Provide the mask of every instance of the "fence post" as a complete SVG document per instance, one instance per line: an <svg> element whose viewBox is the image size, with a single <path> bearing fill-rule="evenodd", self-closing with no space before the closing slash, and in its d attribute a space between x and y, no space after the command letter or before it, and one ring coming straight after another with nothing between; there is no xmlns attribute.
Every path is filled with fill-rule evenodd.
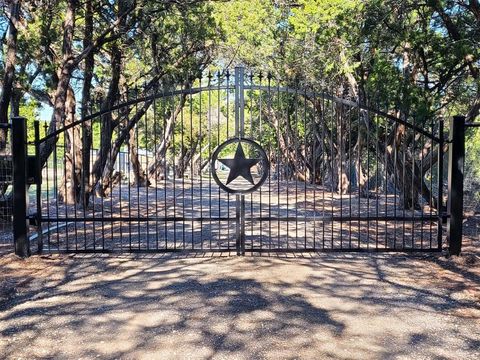
<svg viewBox="0 0 480 360"><path fill-rule="evenodd" d="M26 257L30 256L30 246L28 237L27 210L27 146L26 119L22 117L12 117L12 133L11 131L12 140L13 184L13 233L15 250L15 254L21 257Z"/></svg>
<svg viewBox="0 0 480 360"><path fill-rule="evenodd" d="M465 144L465 116L455 116L451 122L448 173L448 205L447 209L449 217L447 224L447 238L449 245L449 255L460 255L462 244L463 210L463 192L464 170Z"/></svg>

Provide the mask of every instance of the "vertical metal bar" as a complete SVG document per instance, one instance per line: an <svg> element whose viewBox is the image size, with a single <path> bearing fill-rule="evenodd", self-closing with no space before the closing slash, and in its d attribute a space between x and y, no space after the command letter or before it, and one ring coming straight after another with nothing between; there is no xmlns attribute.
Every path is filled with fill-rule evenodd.
<svg viewBox="0 0 480 360"><path fill-rule="evenodd" d="M431 139L431 148L432 154L429 158L430 180L430 197L429 202L430 200L429 213L431 219L432 217L433 193L433 168L432 170L433 164L432 160L433 158L433 149L434 143ZM430 220L429 231L429 247L430 251L432 249L433 237L433 222L434 221ZM432 118L431 125L431 135L434 136L434 125L433 120Z"/></svg>
<svg viewBox="0 0 480 360"><path fill-rule="evenodd" d="M58 167L57 144L56 142L54 146L53 157L53 165L52 163L53 171L53 193L57 195L54 196L58 196L59 187L58 186ZM55 201L55 205L56 227L57 246L57 250L60 250L60 238L58 229L60 228L59 215L59 203L56 199Z"/></svg>
<svg viewBox="0 0 480 360"><path fill-rule="evenodd" d="M329 106L331 113L331 127L330 131L331 133L330 140L331 162L331 190L330 194L331 200L331 216L332 218L330 223L331 225L331 249L335 248L334 247L334 223L333 218L335 215L334 201L335 183L334 177L335 167L334 141L333 138L336 131L336 112L334 106L334 102L330 100L330 106ZM338 140L338 134L337 136L337 142Z"/></svg>
<svg viewBox="0 0 480 360"><path fill-rule="evenodd" d="M259 137L263 143L264 140L262 122L262 98L263 92L261 89L259 92ZM260 242L260 249L264 248L263 247L263 231L262 227L264 221L260 220L259 224ZM260 218L262 218L263 214L262 209L263 196L262 191L263 186L261 187L260 188L260 195L259 214ZM258 76L259 85L262 86L262 73L260 72ZM253 92L252 90L251 95L253 98ZM251 131L253 136L253 128ZM252 109L253 107L253 100L252 102ZM252 84L250 85L253 85L253 81ZM270 207L270 202L269 205Z"/></svg>
<svg viewBox="0 0 480 360"><path fill-rule="evenodd" d="M106 185L110 187L109 195L110 197L110 216L109 214L110 220L110 248L113 250L115 246L114 237L114 226L115 224L112 218L114 216L113 207L113 175L115 167L115 159L111 158L113 157L113 146L112 142L114 133L114 129L110 128L111 137L110 141L109 152L109 158L111 159L113 168L110 180L109 179L109 184ZM147 226L147 231L148 229L148 224ZM109 125L112 126L114 125ZM107 190L106 188L105 191Z"/></svg>
<svg viewBox="0 0 480 360"><path fill-rule="evenodd" d="M121 218L123 216L122 211L122 169L122 157L121 144L119 144L118 151L118 162L119 166L118 171L119 171L118 194L118 201L119 211L118 213ZM120 248L123 253L123 229L122 231L123 222L119 222L119 230ZM120 137L121 131L119 127L117 127L117 139Z"/></svg>
<svg viewBox="0 0 480 360"><path fill-rule="evenodd" d="M290 212L289 195L290 197L289 191L291 184L290 185L291 171L292 169L287 153L284 154L284 156L286 167L285 179L286 189L286 217L289 218ZM290 151L291 141L288 131L291 130L290 118L289 99L289 95L288 92L285 96L286 103L285 108L286 106L285 113L286 111L285 124L285 131L288 134L285 134L285 152ZM286 224L286 237L285 235L286 243L286 248L289 249L290 220L289 222L287 219ZM280 129L280 123L279 126Z"/></svg>
<svg viewBox="0 0 480 360"><path fill-rule="evenodd" d="M348 144L348 160L349 190L348 188L349 194L349 218L352 218L352 197L353 193L352 188L352 149L352 115L353 109L351 109L349 115ZM352 247L352 222L350 219L349 224L349 249L353 248Z"/></svg>
<svg viewBox="0 0 480 360"><path fill-rule="evenodd" d="M46 185L45 187L46 193L45 198L46 196L46 202L47 206L46 213L46 218L47 227L50 226L51 217L50 216L50 207L49 203L50 199L49 178L49 160L48 158L45 164L45 174L46 182L45 180ZM51 243L51 238L50 231L47 231L47 245L48 251L50 251ZM45 123L43 128L43 132L44 136L47 134L48 130L48 126L46 122Z"/></svg>
<svg viewBox="0 0 480 360"><path fill-rule="evenodd" d="M395 122L393 138L393 158L394 156L393 165L393 169L394 191L394 203L393 208L395 221L394 219L393 224L394 229L393 244L393 248L396 249L397 239L396 240L397 230L397 225L396 221L397 217L397 185L398 187L397 180L397 142L398 128L398 124L399 123Z"/></svg>
<svg viewBox="0 0 480 360"><path fill-rule="evenodd" d="M207 86L208 92L208 111L207 109L208 115L208 160L210 161L212 155L211 151L212 145L211 147L212 141L212 122L211 117L212 107L211 92L212 84L211 86L212 75L210 71L208 73L208 82ZM209 215L209 250L212 250L212 238L213 234L212 221L212 177L209 173L208 179L209 207L208 213ZM200 152L202 149L202 145L200 140ZM201 170L202 164L200 164L200 172ZM192 159L193 162L193 156Z"/></svg>
<svg viewBox="0 0 480 360"><path fill-rule="evenodd" d="M388 248L388 222L387 218L388 214L388 162L388 120L385 121L385 125L384 132L385 130L384 139L384 176L385 184L384 188L385 202L385 223L384 244L384 248Z"/></svg>
<svg viewBox="0 0 480 360"><path fill-rule="evenodd" d="M378 116L376 119L375 125L376 127L375 132L376 136L375 147L375 157L376 165L375 182L376 188L375 192L376 192L375 196L376 218L375 245L375 248L378 252L378 242L379 222L378 218L379 216L379 205L380 197L379 188L380 190L379 183L379 168L380 162L379 155L380 157L379 148L380 138L379 131L380 125Z"/></svg>
<svg viewBox="0 0 480 360"><path fill-rule="evenodd" d="M228 69L226 71L226 127L227 127L226 131L227 139L229 138L230 134L230 94L229 96L230 88L230 73ZM227 230L227 249L230 250L230 224L228 221ZM227 193L227 217L230 218L230 193Z"/></svg>
<svg viewBox="0 0 480 360"><path fill-rule="evenodd" d="M416 196L415 187L415 174L416 158L415 154L416 148L416 137L417 135L416 130L411 130L413 131L412 154L412 172L411 187L412 191L411 195L412 197L411 210L412 214L411 225L411 239L412 249L415 248L415 203L417 199L418 193ZM413 117L412 123L415 127L415 117Z"/></svg>
<svg viewBox="0 0 480 360"><path fill-rule="evenodd" d="M402 150L402 192L401 190L403 203L402 206L403 213L402 226L403 226L402 233L402 248L404 251L406 244L406 219L405 221L406 213L406 208L405 204L406 192L407 190L405 185L406 183L406 178L405 174L406 170L406 151L407 153L406 145L408 128L403 125L403 129Z"/></svg>
<svg viewBox="0 0 480 360"><path fill-rule="evenodd" d="M193 174L194 160L193 155L190 161L190 200L192 207L190 216L193 218L195 213L193 197L194 196L193 187ZM193 106L192 89L191 85L189 90L190 110L190 147L193 147ZM192 235L191 239L192 243L192 251L195 247L195 223L192 219L191 227L192 225ZM199 150L202 151L202 147L200 142Z"/></svg>
<svg viewBox="0 0 480 360"><path fill-rule="evenodd" d="M306 251L307 245L307 224L306 217L308 212L307 207L307 163L308 159L307 150L307 132L306 117L307 117L306 88L303 97L304 105L303 128L304 134L303 139L304 157L305 161L304 166L304 209L304 248ZM314 203L316 198L313 198Z"/></svg>
<svg viewBox="0 0 480 360"><path fill-rule="evenodd" d="M439 125L439 133L438 154L437 179L438 183L437 204L437 214L438 218L437 223L437 246L440 251L442 248L442 235L443 229L442 225L443 209L443 158L444 136L444 120L440 118Z"/></svg>
<svg viewBox="0 0 480 360"><path fill-rule="evenodd" d="M145 232L147 244L147 249L150 249L150 241L149 224L150 226L149 217L149 181L148 166L149 162L148 157L149 150L148 137L148 109L146 109L144 115L144 122L145 120L144 129L145 133L144 138L143 150L145 151L145 185L144 183L146 196L145 197L146 214L145 215L147 219L146 222L146 230ZM145 96L148 96L145 84L143 91ZM140 165L142 169L144 168L141 160ZM112 231L113 229L113 221L111 225ZM113 231L112 232L112 241L113 239ZM112 194L112 190L110 193ZM110 198L113 199L113 197Z"/></svg>
<svg viewBox="0 0 480 360"><path fill-rule="evenodd" d="M167 171L168 162L166 142L167 117L169 104L165 96L165 91L166 90L162 89L162 101L163 123L163 150L162 148L163 154L162 153L163 161L163 177L164 181L163 185L163 197L164 203L163 201L164 219L164 243L165 247L164 250L167 250L168 246L168 224L167 219L168 213L167 200L167 183L168 169ZM170 101L170 97L168 100Z"/></svg>
<svg viewBox="0 0 480 360"><path fill-rule="evenodd" d="M189 115L190 137L190 147L193 147L193 94L190 86L189 98L188 96L189 102L189 110L190 114ZM192 155L191 162L191 177L190 182L191 190L190 194L191 198L191 214L193 220L195 212L194 205L194 184L193 180L194 176L194 165L193 163L194 159ZM195 223L192 219L191 226L191 245L192 251L195 247ZM182 109L182 123L183 121L183 107ZM200 145L200 152L201 150L201 143ZM202 223L199 224L202 226ZM198 95L201 96L201 94Z"/></svg>
<svg viewBox="0 0 480 360"><path fill-rule="evenodd" d="M127 154L128 178L127 182L128 186L127 185L128 191L128 199L127 203L128 209L128 215L129 219L128 223L129 245L129 251L132 251L132 207L133 205L131 201L131 190L132 186L131 181L131 155L130 157L131 151L131 138L130 140L131 133L135 130L133 129L132 128L127 136Z"/></svg>
<svg viewBox="0 0 480 360"><path fill-rule="evenodd" d="M280 148L280 125L281 117L280 119L281 112L281 108L280 85L278 79L276 88L277 94L277 113L278 111L276 127L277 147L277 153L276 155L277 159L276 163L277 171L277 214L278 218L277 225L277 246L280 250L281 247L280 242L281 224L280 220L281 216L280 189L280 169L281 165Z"/></svg>
<svg viewBox="0 0 480 360"><path fill-rule="evenodd" d="M421 152L420 155L421 155L420 162L420 170L419 174L420 184L420 196L423 197L423 192L424 170L424 165L423 167L424 159L424 154L423 149L425 148L425 138L423 132L420 137L420 141L421 147L419 148L423 150ZM424 223L424 208L421 204L421 215L422 221L421 219L420 234L420 248L423 249L424 247L423 243Z"/></svg>
<svg viewBox="0 0 480 360"><path fill-rule="evenodd" d="M172 223L173 223L173 248L175 251L176 247L177 224L176 220L177 214L177 204L176 181L176 177L177 173L176 168L176 154L175 131L175 119L172 118L173 122L172 125L173 129L171 133L172 141L171 149L172 151L172 168L173 178L172 182L173 188L173 199L172 197L173 205L173 215L174 219ZM172 101L171 116L175 116L175 99L176 98L172 97ZM184 91L183 85L180 89Z"/></svg>
<svg viewBox="0 0 480 360"><path fill-rule="evenodd" d="M68 196L67 191L67 174L66 170L67 164L67 156L66 152L67 148L66 143L66 138L68 134L68 130L62 133L63 139L63 186L64 190L63 199L64 216L67 217L68 212L67 205L67 200ZM66 246L66 250L69 251L69 247L70 243L69 238L69 228L68 230L69 224L67 220L65 223L65 232ZM58 192L60 191L59 189Z"/></svg>
<svg viewBox="0 0 480 360"><path fill-rule="evenodd" d="M105 199L101 194L99 200L101 208L101 218L103 219L105 216L104 205L105 207ZM105 249L105 221L101 222L102 235L101 239L102 243L102 250ZM101 117L101 124L100 122L101 127L100 134L103 134L104 130L104 127L109 126L111 125L107 123L111 122ZM103 144L104 140L103 139L103 135L100 135L100 147L98 151L101 157L103 155L102 152ZM102 187L104 183L104 174L102 170L101 175L100 177L99 184ZM137 134L137 142L138 140L138 132ZM137 147L137 155L138 153L138 145ZM67 240L67 247L68 245L68 238ZM136 109L137 113L138 109ZM102 109L102 107L99 108ZM140 230L139 233L140 235Z"/></svg>
<svg viewBox="0 0 480 360"><path fill-rule="evenodd" d="M22 117L12 117L12 131L11 133L13 176L13 234L15 250L16 255L24 258L30 256L30 247L28 235L27 212L27 203L28 199L27 186L26 164L27 158L27 142L26 119Z"/></svg>
<svg viewBox="0 0 480 360"><path fill-rule="evenodd" d="M235 70L235 136L239 138L243 137L244 133L244 67L236 67ZM244 254L245 243L245 223L244 219L245 211L245 199L244 195L236 195L236 224L237 228L236 230L237 240L236 244L237 248L237 255Z"/></svg>
<svg viewBox="0 0 480 360"><path fill-rule="evenodd" d="M357 188L357 211L358 221L357 226L358 224L357 231L357 245L360 249L360 240L362 231L361 230L360 213L362 196L360 186L360 173L362 166L362 160L360 152L361 152L360 139L361 133L360 135L361 129L361 121L362 123L360 105L358 105L355 109L357 113L357 122L358 120L357 129L358 132L357 137L358 146L357 153L357 171L356 169L358 181ZM368 149L368 144L367 147ZM367 237L368 239L368 234Z"/></svg>
<svg viewBox="0 0 480 360"><path fill-rule="evenodd" d="M75 130L76 126L72 128L72 138L71 142L72 150L72 165L73 169L72 173L72 177L71 181L73 186L75 187L74 200L74 207L73 205L74 215L75 221L74 221L75 243L75 249L77 252L78 248L78 238L77 215L77 185L78 187L77 181L78 181L75 173L76 169L76 160L75 137Z"/></svg>
<svg viewBox="0 0 480 360"><path fill-rule="evenodd" d="M371 225L370 218L370 118L371 114L365 109L366 125L367 130L366 139L367 164L367 171L366 190L367 200L366 198L367 204L367 221L366 219L367 227L367 250L370 246L370 223Z"/></svg>
<svg viewBox="0 0 480 360"><path fill-rule="evenodd" d="M244 118L244 109L245 105L244 92L244 68L242 67L236 67L235 70L237 76L238 74L237 85L238 95L239 99L238 106L238 110L239 124L237 125L239 129L238 130L237 136L242 137L244 136L245 129Z"/></svg>
<svg viewBox="0 0 480 360"><path fill-rule="evenodd" d="M93 130L94 124L93 118L90 125L92 129L91 134L92 132L91 139L91 145L90 152L91 152L90 156L93 160L94 159L96 154L98 154L94 150L94 138L95 134ZM92 233L91 240L93 244L93 249L95 249L96 245L97 234L96 233L97 227L95 222L94 220L91 224ZM94 188L91 189L92 203L92 218L95 219L96 210L95 207L95 203L96 193ZM91 105L90 114L93 114L95 110L93 102ZM87 249L88 245L88 243L86 239L85 241L85 250ZM98 110L100 110L100 106L99 105ZM101 122L100 125L101 127Z"/></svg>
<svg viewBox="0 0 480 360"><path fill-rule="evenodd" d="M157 121L158 123L157 112L157 105L158 89L159 88L155 87L153 105L153 133L154 147L153 162L156 163L156 160L158 148L158 126ZM159 248L159 238L158 217L159 213L158 202L158 173L156 168L153 171L155 187L155 219L156 217L155 224L155 241L156 245L155 248L158 252ZM121 180L120 182L120 200L121 198ZM149 166L149 164L146 165Z"/></svg>
<svg viewBox="0 0 480 360"><path fill-rule="evenodd" d="M269 248L271 251L272 245L272 222L271 218L272 208L272 199L271 195L272 191L271 184L272 174L273 173L269 172L268 183L268 215L269 219L268 224L268 240ZM271 83L271 75L269 72L267 75L267 81L268 93L267 104L268 114L272 114L272 106ZM269 140L269 155L270 159L273 157L272 140Z"/></svg>
<svg viewBox="0 0 480 360"><path fill-rule="evenodd" d="M344 141L344 133L345 129L343 129L344 115L344 104L336 104L338 110L336 118L337 134L341 134L337 138L339 141L339 165L338 163L339 171L338 181L339 181L338 187L338 191L340 198L340 224L339 222L340 232L339 236L340 242L340 249L344 248L343 247L343 169L343 159Z"/></svg>
<svg viewBox="0 0 480 360"><path fill-rule="evenodd" d="M236 195L236 217L235 215L236 223L236 230L235 228L236 234L236 244L237 256L241 255L241 236L240 231L241 213L240 204L241 198L240 200L240 195Z"/></svg>
<svg viewBox="0 0 480 360"><path fill-rule="evenodd" d="M326 110L324 93L322 93L319 121L321 122L322 129L321 138L322 156L325 162L328 162L328 154L326 153L325 138L326 119L327 119L325 112ZM323 174L321 181L322 189L322 250L326 249L325 248L325 222L326 218L325 213L325 190L326 176Z"/></svg>
<svg viewBox="0 0 480 360"><path fill-rule="evenodd" d="M221 75L219 70L217 73L217 145L221 144L220 143L220 126L221 108L220 104L221 96ZM221 215L221 190L219 186L217 195L218 197L218 218L219 216L218 225L218 232L217 245L219 249L221 247L221 243L222 224L220 219ZM228 221L227 226L228 228ZM228 238L227 243L228 245Z"/></svg>
<svg viewBox="0 0 480 360"><path fill-rule="evenodd" d="M181 143L180 160L181 164L182 186L182 219L182 236L183 250L187 249L186 248L185 229L185 169L184 168L186 165L183 158L186 153L185 149L184 136L185 129L184 124L184 106L182 106L180 110L180 123ZM190 147L192 147L192 137L190 137ZM192 116L191 107L190 108L190 116ZM192 235L194 228L192 223ZM184 91L187 89L181 89Z"/></svg>
<svg viewBox="0 0 480 360"><path fill-rule="evenodd" d="M81 191L82 197L81 201L82 207L82 213L84 220L86 217L86 205L87 201L85 197L87 190L88 186L86 183L86 175L83 169L90 161L90 152L85 150L87 147L87 142L89 138L87 132L86 123L87 122L83 121L81 126L82 142L82 159L81 164L82 162L81 179ZM86 223L87 222L83 221L83 236L84 244L86 244ZM88 110L82 109L82 113L88 114Z"/></svg>
<svg viewBox="0 0 480 360"><path fill-rule="evenodd" d="M240 220L241 218L240 224L241 222L240 231L240 239L241 255L245 255L245 195L241 194L240 197L241 202L240 207Z"/></svg>
<svg viewBox="0 0 480 360"><path fill-rule="evenodd" d="M141 118L135 125L135 144L136 152L134 161L139 162L137 172L140 171L141 165L140 157L139 152L139 134L140 136L139 130ZM135 174L135 178L137 194L137 219L140 219L141 215L140 196L140 173ZM141 235L142 233L140 220L138 220L137 225L138 232L137 236L138 242L138 249L142 248L141 247L141 243L142 239ZM135 91L135 97L138 101L139 95L138 85L136 86ZM138 102L136 102L135 107L135 113L138 113ZM102 218L103 216L103 203L102 201ZM105 235L102 235L103 240Z"/></svg>
<svg viewBox="0 0 480 360"><path fill-rule="evenodd" d="M40 138L40 128L39 121L35 119L34 124L35 148L35 156L37 176L36 189L36 208L37 236L37 251L39 254L42 253L43 249L42 220L41 197L41 190L42 172L40 160L40 146L39 142Z"/></svg>
<svg viewBox="0 0 480 360"><path fill-rule="evenodd" d="M449 216L447 227L447 238L449 245L449 255L459 255L462 247L463 197L464 164L465 148L465 116L455 116L451 124L451 134L449 154L448 181L448 205L447 209Z"/></svg>
<svg viewBox="0 0 480 360"><path fill-rule="evenodd" d="M240 69L242 68L236 67L234 71L234 111L235 121L234 126L235 130L234 135L235 137L239 137L239 122L240 124L239 117L239 102L240 104L239 95L239 79Z"/></svg>
<svg viewBox="0 0 480 360"><path fill-rule="evenodd" d="M253 138L253 93L252 95L253 90L250 90L249 93L250 106L249 107L249 134L250 138ZM251 249L253 249L254 245L254 238L253 234L254 234L253 228L254 222L250 220L250 231L251 245ZM253 211L254 213L253 202L253 193L250 193L250 217L254 216ZM251 87L252 85L253 87L253 72L250 72L249 77ZM261 204L261 189L259 189L260 191L260 206ZM261 213L259 216L261 217ZM261 245L260 243L260 247L261 249Z"/></svg>
<svg viewBox="0 0 480 360"><path fill-rule="evenodd" d="M312 169L311 182L313 186L313 219L314 217L313 224L313 250L316 251L316 209L316 191L317 187L316 178L316 148L315 143L316 143L315 139L317 130L316 119L317 114L316 109L317 103L316 92L314 92L312 101L313 103L312 110L311 131L312 151L311 155ZM305 99L306 102L306 96ZM307 216L307 214L304 215Z"/></svg>
<svg viewBox="0 0 480 360"><path fill-rule="evenodd" d="M298 160L299 154L298 143L299 139L298 122L298 81L297 79L295 86L294 115L293 113L295 123L295 127L292 131L292 136L294 140L294 145L295 155ZM300 167L295 164L295 175L294 173L295 181L295 204L298 203L298 175ZM295 206L295 248L298 249L298 206Z"/></svg>

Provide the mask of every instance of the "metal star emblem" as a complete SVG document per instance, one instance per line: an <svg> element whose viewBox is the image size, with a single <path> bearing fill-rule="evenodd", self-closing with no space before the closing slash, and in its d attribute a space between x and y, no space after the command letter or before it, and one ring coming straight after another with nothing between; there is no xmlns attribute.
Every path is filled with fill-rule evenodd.
<svg viewBox="0 0 480 360"><path fill-rule="evenodd" d="M251 172L251 168L258 163L262 159L248 159L246 158L242 147L240 142L239 142L233 159L217 159L222 163L230 169L229 175L226 183L227 185L234 180L240 176L251 183L253 186L254 182Z"/></svg>

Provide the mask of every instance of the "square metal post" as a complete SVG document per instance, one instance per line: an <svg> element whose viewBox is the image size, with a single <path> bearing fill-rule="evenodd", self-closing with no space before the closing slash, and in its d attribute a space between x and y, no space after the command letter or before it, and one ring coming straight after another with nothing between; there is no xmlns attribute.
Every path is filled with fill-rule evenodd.
<svg viewBox="0 0 480 360"><path fill-rule="evenodd" d="M235 137L240 138L244 136L244 67L235 67ZM245 196L242 194L236 196L236 241L237 255L244 255L245 251Z"/></svg>
<svg viewBox="0 0 480 360"><path fill-rule="evenodd" d="M465 116L455 116L451 124L448 173L448 200L447 209L449 217L447 224L447 238L449 245L449 255L460 255L462 245L463 209L463 194L465 143Z"/></svg>
<svg viewBox="0 0 480 360"><path fill-rule="evenodd" d="M22 117L12 117L12 151L13 173L13 233L15 250L15 254L21 257L26 257L30 256L30 247L28 235L27 203L28 199L27 190L27 142L26 119Z"/></svg>

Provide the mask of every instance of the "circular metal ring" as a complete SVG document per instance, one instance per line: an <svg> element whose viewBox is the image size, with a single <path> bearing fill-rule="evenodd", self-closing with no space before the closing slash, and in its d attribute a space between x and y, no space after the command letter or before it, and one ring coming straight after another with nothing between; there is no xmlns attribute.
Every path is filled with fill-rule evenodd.
<svg viewBox="0 0 480 360"><path fill-rule="evenodd" d="M212 176L215 181L220 188L229 193L236 194L244 194L253 192L260 188L263 184L267 178L269 173L269 161L265 151L258 143L251 139L240 137L228 139L217 147L212 155L211 162L211 170ZM237 142L241 148L241 143L248 143L258 151L260 155L260 159L245 159L248 160L258 160L258 162L263 162L264 166L264 170L260 180L251 187L246 189L232 189L222 182L220 180L217 174L217 169L215 168L215 164L221 151L227 146ZM227 160L234 160L232 159L224 159Z"/></svg>

